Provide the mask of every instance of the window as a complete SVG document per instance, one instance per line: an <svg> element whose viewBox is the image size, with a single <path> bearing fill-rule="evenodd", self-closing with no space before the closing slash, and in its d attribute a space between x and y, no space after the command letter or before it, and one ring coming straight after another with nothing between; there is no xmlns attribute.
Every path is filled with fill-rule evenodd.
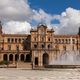
<svg viewBox="0 0 80 80"><path fill-rule="evenodd" d="M48 46L48 49L50 49L50 43Z"/></svg>
<svg viewBox="0 0 80 80"><path fill-rule="evenodd" d="M71 41L69 38L69 43L70 45L70 41Z"/></svg>
<svg viewBox="0 0 80 80"><path fill-rule="evenodd" d="M75 44L75 39L72 39L72 43Z"/></svg>
<svg viewBox="0 0 80 80"><path fill-rule="evenodd" d="M45 46L46 45L42 44L42 48L45 48Z"/></svg>
<svg viewBox="0 0 80 80"><path fill-rule="evenodd" d="M59 39L59 43L61 43L61 39Z"/></svg>
<svg viewBox="0 0 80 80"><path fill-rule="evenodd" d="M36 41L36 37L35 36L34 41Z"/></svg>
<svg viewBox="0 0 80 80"><path fill-rule="evenodd" d="M37 48L37 46L38 45L34 44L34 48Z"/></svg>
<svg viewBox="0 0 80 80"><path fill-rule="evenodd" d="M50 38L48 38L48 41L50 41Z"/></svg>
<svg viewBox="0 0 80 80"><path fill-rule="evenodd" d="M19 45L16 45L16 50L19 50Z"/></svg>
<svg viewBox="0 0 80 80"><path fill-rule="evenodd" d="M11 40L12 44L14 41L13 37Z"/></svg>
<svg viewBox="0 0 80 80"><path fill-rule="evenodd" d="M64 44L64 39L62 39L62 43Z"/></svg>
<svg viewBox="0 0 80 80"><path fill-rule="evenodd" d="M66 43L67 45L68 41L66 38Z"/></svg>
<svg viewBox="0 0 80 80"><path fill-rule="evenodd" d="M11 45L8 45L8 50L11 50Z"/></svg>
<svg viewBox="0 0 80 80"><path fill-rule="evenodd" d="M21 39L19 37L19 43L21 43Z"/></svg>
<svg viewBox="0 0 80 80"><path fill-rule="evenodd" d="M55 43L59 42L57 41L59 40L55 39Z"/></svg>
<svg viewBox="0 0 80 80"><path fill-rule="evenodd" d="M7 42L10 43L10 38L9 39L8 37Z"/></svg>
<svg viewBox="0 0 80 80"><path fill-rule="evenodd" d="M17 39L15 37L15 43L17 43Z"/></svg>

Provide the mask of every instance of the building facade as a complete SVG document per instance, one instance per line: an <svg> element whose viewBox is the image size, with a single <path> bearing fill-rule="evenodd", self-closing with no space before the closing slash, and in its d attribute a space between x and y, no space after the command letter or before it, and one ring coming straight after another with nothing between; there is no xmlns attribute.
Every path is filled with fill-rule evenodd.
<svg viewBox="0 0 80 80"><path fill-rule="evenodd" d="M52 29L48 29L48 27L44 24L39 24L36 29L33 29L33 27L30 31L30 34L4 34L2 31L2 26L0 22L0 62L5 61L9 62L9 66L12 65L12 66L23 67L31 68L42 67L49 65L49 64L52 60L57 59L57 55L61 54L61 51L75 50L74 51L80 50L80 33L75 35L58 35L54 34L54 30Z"/></svg>

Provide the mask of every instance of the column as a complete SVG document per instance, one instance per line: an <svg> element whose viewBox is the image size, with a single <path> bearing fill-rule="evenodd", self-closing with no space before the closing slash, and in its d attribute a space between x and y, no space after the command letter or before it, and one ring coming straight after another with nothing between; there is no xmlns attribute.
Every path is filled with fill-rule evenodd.
<svg viewBox="0 0 80 80"><path fill-rule="evenodd" d="M39 67L43 66L43 62L42 53L40 50L38 53L38 66L41 66Z"/></svg>
<svg viewBox="0 0 80 80"><path fill-rule="evenodd" d="M15 62L15 54L13 52L13 65Z"/></svg>
<svg viewBox="0 0 80 80"><path fill-rule="evenodd" d="M9 60L9 54L7 54L8 62Z"/></svg>

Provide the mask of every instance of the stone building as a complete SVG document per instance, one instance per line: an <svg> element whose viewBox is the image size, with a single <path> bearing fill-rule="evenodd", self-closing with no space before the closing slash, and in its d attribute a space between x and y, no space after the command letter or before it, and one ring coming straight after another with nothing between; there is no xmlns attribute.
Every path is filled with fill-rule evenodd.
<svg viewBox="0 0 80 80"><path fill-rule="evenodd" d="M2 31L2 26L0 21L0 62L5 61L9 62L8 66L14 66L22 68L30 68L43 67L49 65L49 64L53 59L57 59L57 55L59 55L61 51L73 50L75 51L80 50L80 33L75 35L58 35L54 34L54 30L52 29L48 29L48 27L44 24L40 24L36 27L38 28L33 28L30 30L30 34L4 34Z"/></svg>

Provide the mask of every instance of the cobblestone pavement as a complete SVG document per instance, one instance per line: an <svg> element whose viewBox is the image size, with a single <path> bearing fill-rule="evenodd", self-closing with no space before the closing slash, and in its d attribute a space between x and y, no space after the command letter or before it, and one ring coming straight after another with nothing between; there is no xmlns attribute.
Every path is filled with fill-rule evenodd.
<svg viewBox="0 0 80 80"><path fill-rule="evenodd" d="M80 80L80 69L59 69L45 70L27 70L15 69L11 69L3 68L1 69L0 67L0 80Z"/></svg>

